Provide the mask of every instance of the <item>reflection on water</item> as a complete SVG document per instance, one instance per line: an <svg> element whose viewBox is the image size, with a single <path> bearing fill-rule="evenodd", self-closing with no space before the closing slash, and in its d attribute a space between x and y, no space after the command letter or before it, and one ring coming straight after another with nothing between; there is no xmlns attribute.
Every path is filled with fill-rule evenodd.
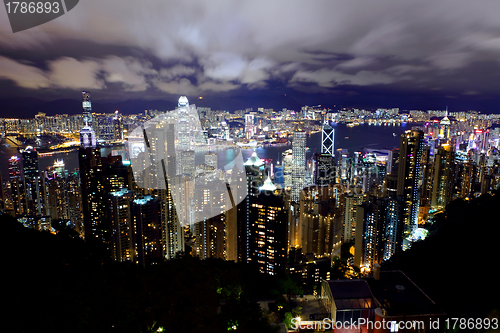
<svg viewBox="0 0 500 333"><path fill-rule="evenodd" d="M364 147L386 149L391 149L399 147L400 141L400 134L409 128L409 126L376 126L364 124L350 128L343 124L334 124L335 134L335 149L341 148L346 149L351 153L355 151L361 151ZM64 160L68 172L73 172L75 168L79 168L78 163L78 149L69 153L57 154L50 156L44 156L39 158L39 166L40 170L44 170L53 164L55 160ZM14 155L21 156L17 148L4 145L5 141L2 141L0 145L0 170L4 178L8 178L8 167L7 160ZM274 146L263 148L256 148L257 153L260 158L273 160L274 163L281 158L281 153L288 149L291 149L291 144L287 146ZM214 150L218 155L218 166L221 170L236 157L239 152L238 148L227 148L229 149ZM307 145L310 149L307 153L308 158L315 152L320 152L321 146L321 132L310 134L307 139ZM195 155L195 160L196 164L204 163L204 158L206 151L197 151ZM250 157L254 149L241 149L244 162ZM106 156L111 153L112 148L105 148L101 150L101 156Z"/></svg>

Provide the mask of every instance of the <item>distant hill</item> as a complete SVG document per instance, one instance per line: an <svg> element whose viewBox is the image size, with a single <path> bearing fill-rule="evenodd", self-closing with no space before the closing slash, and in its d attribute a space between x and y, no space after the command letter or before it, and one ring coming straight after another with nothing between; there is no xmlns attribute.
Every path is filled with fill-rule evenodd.
<svg viewBox="0 0 500 333"><path fill-rule="evenodd" d="M49 102L33 98L11 98L7 99L0 99L0 117L7 117L30 118L34 117L37 113L42 112L48 115L63 114L77 114L82 112L82 107L81 100L73 99L60 99ZM121 113L130 114L139 113L149 109L166 110L171 110L175 108L176 104L172 102L161 100L128 100L126 101L113 102L101 101L92 101L92 108L93 112L102 113L111 113L118 109Z"/></svg>
<svg viewBox="0 0 500 333"><path fill-rule="evenodd" d="M281 110L285 108L298 111L303 105L292 98L285 95L277 96L270 96L254 94L246 96L229 96L205 97L201 99L188 96L190 103L200 107L209 107L213 110L224 110L231 111L251 108L255 111L260 107ZM6 99L0 99L0 117L33 118L37 113L42 112L48 115L63 114L77 114L82 112L81 100L77 99L60 99L52 101L46 101L34 98L10 98ZM117 110L124 114L136 114L150 109L157 110L174 110L177 104L175 102L164 100L136 100L116 101L92 100L92 111L98 113L111 113Z"/></svg>

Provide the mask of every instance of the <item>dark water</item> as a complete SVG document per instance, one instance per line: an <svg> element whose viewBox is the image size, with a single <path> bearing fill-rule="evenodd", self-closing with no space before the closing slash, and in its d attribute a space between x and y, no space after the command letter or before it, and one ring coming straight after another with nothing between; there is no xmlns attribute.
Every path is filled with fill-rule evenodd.
<svg viewBox="0 0 500 333"><path fill-rule="evenodd" d="M343 124L334 124L335 134L335 150L340 148L347 149L350 154L356 151L362 151L363 148L380 149L391 149L399 147L400 141L400 134L412 127L410 125L394 126L377 126L364 124L350 128ZM78 151L76 150L69 153L59 154L55 154L51 156L44 156L39 158L39 169L44 170L53 164L55 160L64 160L67 171L72 173L78 166ZM7 147L1 143L0 148L0 170L4 178L8 178L8 159L14 155L21 156L16 147ZM282 152L291 148L291 144L287 146L256 148L257 153L260 158L267 159L272 159L274 163L279 159ZM312 134L307 138L308 158L315 152L320 152L321 148L321 132ZM237 150L229 149L218 152L218 163L220 168L229 163L237 156ZM253 149L243 149L242 154L245 161L251 156ZM203 152L196 153L196 163L202 163L204 156ZM107 148L101 151L102 156L106 156L111 153L111 149Z"/></svg>
<svg viewBox="0 0 500 333"><path fill-rule="evenodd" d="M343 124L334 124L333 127L335 131L334 144L334 149L347 149L350 154L356 151L361 151L365 148L376 149L390 149L399 148L400 142L400 134L412 127L410 125L396 126L377 126L364 124L350 128ZM281 147L275 147L257 148L256 150L259 157L265 159L271 159L275 162L283 151L292 148L292 145ZM313 153L321 151L321 132L308 135L306 144L309 149L307 157L310 157ZM244 150L243 155L245 160L252 154L253 150Z"/></svg>

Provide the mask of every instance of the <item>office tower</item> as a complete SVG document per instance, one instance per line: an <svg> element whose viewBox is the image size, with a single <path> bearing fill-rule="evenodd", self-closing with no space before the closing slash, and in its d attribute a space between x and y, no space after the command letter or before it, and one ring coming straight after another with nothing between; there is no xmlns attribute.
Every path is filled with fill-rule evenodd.
<svg viewBox="0 0 500 333"><path fill-rule="evenodd" d="M403 217L404 223L404 231L405 237L408 236L417 228L418 224L420 193L421 190L419 184L421 176L421 159L423 148L423 132L418 130L407 130L401 136L399 163L397 190L397 195L403 197L404 211Z"/></svg>
<svg viewBox="0 0 500 333"><path fill-rule="evenodd" d="M273 192L274 186L268 177L261 188L260 193L252 198L249 213L250 220L249 231L249 255L248 262L256 266L261 273L266 273L272 275L277 275L285 272L286 264L287 260L286 256L287 250L287 216L283 199L278 195Z"/></svg>
<svg viewBox="0 0 500 333"><path fill-rule="evenodd" d="M355 254L354 265L365 271L372 271L375 264L380 264L382 261L387 260L394 254L402 249L402 215L401 203L398 198L379 198L371 197L370 200L359 206L357 210L356 219Z"/></svg>
<svg viewBox="0 0 500 333"><path fill-rule="evenodd" d="M359 205L361 205L363 201L363 194L347 194L344 198L344 240L344 244L354 240L356 233L356 216Z"/></svg>
<svg viewBox="0 0 500 333"><path fill-rule="evenodd" d="M275 185L282 189L285 187L284 176L284 165L278 161L275 167L274 168L274 178L273 180Z"/></svg>
<svg viewBox="0 0 500 333"><path fill-rule="evenodd" d="M298 203L300 199L300 193L304 186L305 178L305 166L306 144L306 132L301 131L297 131L293 133L292 146L292 154L293 158L292 163L292 174L291 197L291 201Z"/></svg>
<svg viewBox="0 0 500 333"><path fill-rule="evenodd" d="M259 194L259 187L263 185L265 173L265 165L263 161L258 157L256 152L254 151L251 156L244 164L247 176L247 186L248 194L253 196Z"/></svg>
<svg viewBox="0 0 500 333"><path fill-rule="evenodd" d="M347 149L339 149L338 151L339 157L337 163L337 182L339 183L343 183L347 182L351 180L352 170L352 160L353 159L349 158L349 154Z"/></svg>
<svg viewBox="0 0 500 333"><path fill-rule="evenodd" d="M10 196L12 204L13 212L12 210L14 216L24 214L24 199L23 186L21 176L21 159L17 156L12 156L8 161L9 178L10 186Z"/></svg>
<svg viewBox="0 0 500 333"><path fill-rule="evenodd" d="M97 144L97 138L94 129L86 123L84 127L81 129L80 134L80 143L81 147L86 148L95 148Z"/></svg>
<svg viewBox="0 0 500 333"><path fill-rule="evenodd" d="M26 214L33 216L36 215L45 215L45 208L43 204L43 197L44 193L41 180L38 164L38 152L33 147L29 146L21 152L23 163L24 185L24 189L26 204Z"/></svg>
<svg viewBox="0 0 500 333"><path fill-rule="evenodd" d="M355 163L354 168L353 177L356 177L356 181L353 181L354 185L361 185L363 193L367 193L373 190L375 191L377 190L377 186L380 182L379 169L377 165L376 156L374 153L366 153L365 157L361 157L361 153L355 154Z"/></svg>
<svg viewBox="0 0 500 333"><path fill-rule="evenodd" d="M83 110L84 124L92 128L93 127L92 110L90 97L90 93L82 91L82 104Z"/></svg>
<svg viewBox="0 0 500 333"><path fill-rule="evenodd" d="M177 121L177 133L178 141L177 150L189 150L191 147L191 135L190 112L190 106L188 100L186 96L181 96L178 101L178 107L177 112L178 116Z"/></svg>
<svg viewBox="0 0 500 333"><path fill-rule="evenodd" d="M122 117L117 110L114 115L112 119L113 125L113 141L118 141L123 140L123 124Z"/></svg>
<svg viewBox="0 0 500 333"><path fill-rule="evenodd" d="M248 139L252 137L255 133L254 124L255 121L254 114L246 114L245 117L245 128L246 138Z"/></svg>
<svg viewBox="0 0 500 333"><path fill-rule="evenodd" d="M293 158L292 152L292 149L286 149L282 154L283 177L284 188L288 191L291 191L292 181Z"/></svg>
<svg viewBox="0 0 500 333"><path fill-rule="evenodd" d="M399 168L399 149L392 149L394 150L389 150L387 162L387 167L386 174L389 175L389 174L397 176Z"/></svg>
<svg viewBox="0 0 500 333"><path fill-rule="evenodd" d="M334 130L328 123L329 122L325 122L323 125L322 132L322 140L321 153L324 154L329 154L333 156L335 151L334 148L334 135L335 131Z"/></svg>
<svg viewBox="0 0 500 333"><path fill-rule="evenodd" d="M436 210L443 209L452 200L453 182L454 158L454 152L452 148L449 144L444 144L438 148L434 157L434 163L433 182L431 200L431 209Z"/></svg>
<svg viewBox="0 0 500 333"><path fill-rule="evenodd" d="M324 186L332 184L335 182L335 171L334 158L331 154L323 153L320 154L316 152L313 156L313 176L314 184L320 186Z"/></svg>

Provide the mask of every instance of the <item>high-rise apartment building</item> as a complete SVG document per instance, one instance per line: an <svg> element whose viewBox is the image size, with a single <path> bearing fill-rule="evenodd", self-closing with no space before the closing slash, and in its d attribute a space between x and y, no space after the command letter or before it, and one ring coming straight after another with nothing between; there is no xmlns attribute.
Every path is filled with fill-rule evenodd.
<svg viewBox="0 0 500 333"><path fill-rule="evenodd" d="M353 193L345 195L344 200L344 237L343 241L346 243L354 240L356 233L356 218L358 207L362 204L363 200L363 194L351 194Z"/></svg>
<svg viewBox="0 0 500 333"><path fill-rule="evenodd" d="M404 208L403 212L404 232L405 236L409 236L418 226L419 207L420 199L421 158L423 149L423 132L419 130L407 130L401 136L399 163L397 190L397 195L402 197Z"/></svg>
<svg viewBox="0 0 500 333"><path fill-rule="evenodd" d="M433 183L431 197L431 209L436 210L444 208L452 199L453 183L454 157L454 149L448 144L443 144L437 150L434 157L434 162Z"/></svg>
<svg viewBox="0 0 500 333"><path fill-rule="evenodd" d="M397 252L402 249L402 216L401 201L397 198L384 198L382 199L371 197L368 201L359 206L357 210L356 219L355 254L354 265L369 271L373 269L374 265L388 259Z"/></svg>
<svg viewBox="0 0 500 333"><path fill-rule="evenodd" d="M260 193L252 198L249 211L250 223L249 227L248 262L256 266L261 273L266 273L272 275L276 275L285 272L287 259L287 216L283 199L274 192L276 188L268 178L261 187L259 191Z"/></svg>

